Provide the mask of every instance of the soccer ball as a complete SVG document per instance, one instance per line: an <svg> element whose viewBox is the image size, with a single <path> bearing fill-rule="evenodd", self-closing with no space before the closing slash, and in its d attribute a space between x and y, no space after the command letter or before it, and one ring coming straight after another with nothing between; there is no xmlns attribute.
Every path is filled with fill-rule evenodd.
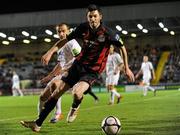
<svg viewBox="0 0 180 135"><path fill-rule="evenodd" d="M121 128L121 124L119 119L114 116L109 116L105 118L104 118L101 124L101 127L103 131L106 135L116 135L120 132Z"/></svg>

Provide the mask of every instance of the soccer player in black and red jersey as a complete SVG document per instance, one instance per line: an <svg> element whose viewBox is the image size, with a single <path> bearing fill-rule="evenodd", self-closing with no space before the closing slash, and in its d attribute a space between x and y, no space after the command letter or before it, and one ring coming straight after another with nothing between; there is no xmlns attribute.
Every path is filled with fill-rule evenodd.
<svg viewBox="0 0 180 135"><path fill-rule="evenodd" d="M125 72L128 77L130 81L134 82L134 76L132 72L129 68L127 57L127 53L125 47L122 43L118 34L115 33L109 28L102 23L102 13L99 7L95 5L89 5L87 12L87 22L81 24L71 33L67 37L67 39L62 40L58 42L42 57L42 62L47 65L51 57L51 56L69 40L74 39L79 39L83 41L82 49L80 53L69 70L67 76L63 76L60 81L60 86L58 89L54 90L51 96L45 104L44 108L41 112L38 118L34 121L21 121L22 125L31 129L36 132L40 131L40 128L45 119L55 106L58 99L60 97L70 88L73 87L73 94L74 98L72 106L67 117L67 122L73 122L75 119L82 100L83 99L83 95L98 77L100 73L104 70L109 52L110 46L112 44L120 48L122 52L125 70Z"/></svg>

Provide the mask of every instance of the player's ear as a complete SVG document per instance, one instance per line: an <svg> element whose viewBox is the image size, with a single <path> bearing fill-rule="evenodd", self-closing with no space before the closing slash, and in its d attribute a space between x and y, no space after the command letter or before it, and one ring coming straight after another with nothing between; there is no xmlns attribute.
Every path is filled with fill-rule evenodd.
<svg viewBox="0 0 180 135"><path fill-rule="evenodd" d="M102 17L103 19L101 12L100 14L100 19L102 22Z"/></svg>

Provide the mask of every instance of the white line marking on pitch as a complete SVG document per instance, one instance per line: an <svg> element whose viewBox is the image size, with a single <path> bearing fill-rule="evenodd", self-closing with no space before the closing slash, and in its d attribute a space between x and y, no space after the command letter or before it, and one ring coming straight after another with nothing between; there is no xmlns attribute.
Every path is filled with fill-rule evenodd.
<svg viewBox="0 0 180 135"><path fill-rule="evenodd" d="M21 117L17 117L4 119L0 119L0 122L13 120L17 120L30 118L34 118L37 116L25 116ZM81 111L85 111L94 109L99 108L101 108L109 105L102 105L100 106L95 106L87 108L82 109L84 108L82 108ZM159 99L166 97L169 97L169 95L165 95L165 96L158 97L154 97L146 99L144 99L144 101L148 101L154 99L152 100L156 99L154 100ZM142 102L141 100L137 100L139 101L125 102L119 104L128 104ZM172 95L177 95L177 93L176 93ZM64 112L67 113L67 112L68 111Z"/></svg>

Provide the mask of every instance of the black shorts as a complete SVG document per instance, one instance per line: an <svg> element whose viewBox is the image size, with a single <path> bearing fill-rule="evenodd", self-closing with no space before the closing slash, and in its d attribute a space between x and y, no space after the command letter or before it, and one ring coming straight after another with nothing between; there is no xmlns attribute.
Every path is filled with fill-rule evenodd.
<svg viewBox="0 0 180 135"><path fill-rule="evenodd" d="M84 66L77 61L75 60L71 67L70 68L68 72L68 75L67 76L63 76L61 79L71 87L73 87L76 83L80 81L84 81L88 83L90 86L91 88L91 86L98 77L99 76L98 73L93 72L89 70Z"/></svg>

